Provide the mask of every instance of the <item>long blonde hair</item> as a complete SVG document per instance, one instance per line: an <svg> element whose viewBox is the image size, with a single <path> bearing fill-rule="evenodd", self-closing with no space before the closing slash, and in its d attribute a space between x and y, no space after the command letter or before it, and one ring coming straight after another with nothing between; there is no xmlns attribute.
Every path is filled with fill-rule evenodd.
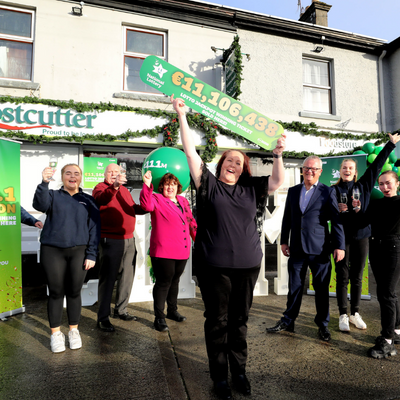
<svg viewBox="0 0 400 400"><path fill-rule="evenodd" d="M349 158L345 159L343 159L341 164L340 167L339 171L341 170L344 163L347 162L353 162L355 166L355 170L354 181L355 183L357 180L357 175L358 173L357 164L356 160ZM337 185L342 182L342 178L340 176L339 179L334 185Z"/></svg>

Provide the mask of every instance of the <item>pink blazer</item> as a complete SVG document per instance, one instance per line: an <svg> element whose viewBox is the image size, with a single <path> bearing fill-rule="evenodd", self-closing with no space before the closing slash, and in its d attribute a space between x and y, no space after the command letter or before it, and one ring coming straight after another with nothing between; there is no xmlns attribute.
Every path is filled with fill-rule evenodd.
<svg viewBox="0 0 400 400"><path fill-rule="evenodd" d="M197 224L192 215L187 199L181 196L176 197L183 210L183 212L170 200L161 194L153 193L153 184L150 188L144 183L140 195L140 206L146 211L151 212L151 221L152 229L150 241L150 256L162 258L177 259L181 260L189 258L191 243L190 238L195 239Z"/></svg>

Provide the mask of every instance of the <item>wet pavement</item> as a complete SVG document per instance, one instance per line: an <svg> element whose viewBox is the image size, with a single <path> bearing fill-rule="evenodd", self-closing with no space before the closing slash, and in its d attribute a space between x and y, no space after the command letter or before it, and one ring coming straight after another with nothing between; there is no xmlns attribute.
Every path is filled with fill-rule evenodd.
<svg viewBox="0 0 400 400"><path fill-rule="evenodd" d="M82 319L79 327L84 346L79 350L68 350L59 354L51 354L46 306L47 302L45 286L24 288L25 313L13 316L0 323L0 400L51 399L172 399L215 400L209 373L203 331L203 304L198 290L196 299L179 300L179 311L189 319L182 323L167 320L170 330L167 334L154 331L152 302L130 304L129 312L139 317L137 321L130 322L112 319L117 332L105 334L96 328L97 305L82 308ZM363 332L352 326L350 334L339 332L336 299L331 297L331 340L328 344L318 339L316 326L313 321L315 314L314 297L305 294L300 315L296 323L295 333L265 334L265 328L275 325L286 305L286 296L273 295L273 273L268 273L270 296L255 297L250 317L248 334L249 354L247 374L252 386L252 395L246 398L283 400L292 399L374 399L379 400L400 399L400 354L389 359L377 360L366 357L368 348L372 346L380 331L380 317L373 279L370 279L372 300L362 300L360 313L369 328ZM67 334L67 321L64 317L62 331ZM233 399L245 399L233 390Z"/></svg>

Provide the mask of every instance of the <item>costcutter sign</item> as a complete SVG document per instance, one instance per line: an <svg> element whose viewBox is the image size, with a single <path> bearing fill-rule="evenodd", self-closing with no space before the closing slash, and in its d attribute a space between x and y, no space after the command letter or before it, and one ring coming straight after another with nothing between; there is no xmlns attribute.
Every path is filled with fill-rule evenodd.
<svg viewBox="0 0 400 400"><path fill-rule="evenodd" d="M64 109L38 104L21 104L5 103L0 105L0 131L26 131L34 135L57 136L82 136L87 134L94 135L100 134L116 136L124 133L129 130L134 131L140 131L146 129L153 129L164 124L168 121L164 118L155 118L147 115L143 115L128 111L124 112L110 111L81 113L71 109ZM139 142L158 143L163 140L161 134L159 139L153 139L146 137L130 140L133 142Z"/></svg>

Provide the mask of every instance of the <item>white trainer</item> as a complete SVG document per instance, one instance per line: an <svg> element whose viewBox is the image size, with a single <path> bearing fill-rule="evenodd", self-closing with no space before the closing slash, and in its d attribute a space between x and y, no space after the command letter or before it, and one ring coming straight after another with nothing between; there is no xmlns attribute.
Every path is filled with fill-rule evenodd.
<svg viewBox="0 0 400 400"><path fill-rule="evenodd" d="M54 353L58 353L62 352L66 350L65 343L65 336L61 331L57 331L51 335L51 351Z"/></svg>
<svg viewBox="0 0 400 400"><path fill-rule="evenodd" d="M356 326L356 328L363 330L367 329L367 326L358 312L356 312L355 315L351 315L349 321Z"/></svg>
<svg viewBox="0 0 400 400"><path fill-rule="evenodd" d="M80 349L82 346L82 342L80 334L78 330L76 329L72 329L74 330L70 330L68 334L69 344L70 349L74 350L76 349Z"/></svg>
<svg viewBox="0 0 400 400"><path fill-rule="evenodd" d="M348 332L350 331L349 322L349 318L347 314L341 314L339 318L339 330L344 332Z"/></svg>

